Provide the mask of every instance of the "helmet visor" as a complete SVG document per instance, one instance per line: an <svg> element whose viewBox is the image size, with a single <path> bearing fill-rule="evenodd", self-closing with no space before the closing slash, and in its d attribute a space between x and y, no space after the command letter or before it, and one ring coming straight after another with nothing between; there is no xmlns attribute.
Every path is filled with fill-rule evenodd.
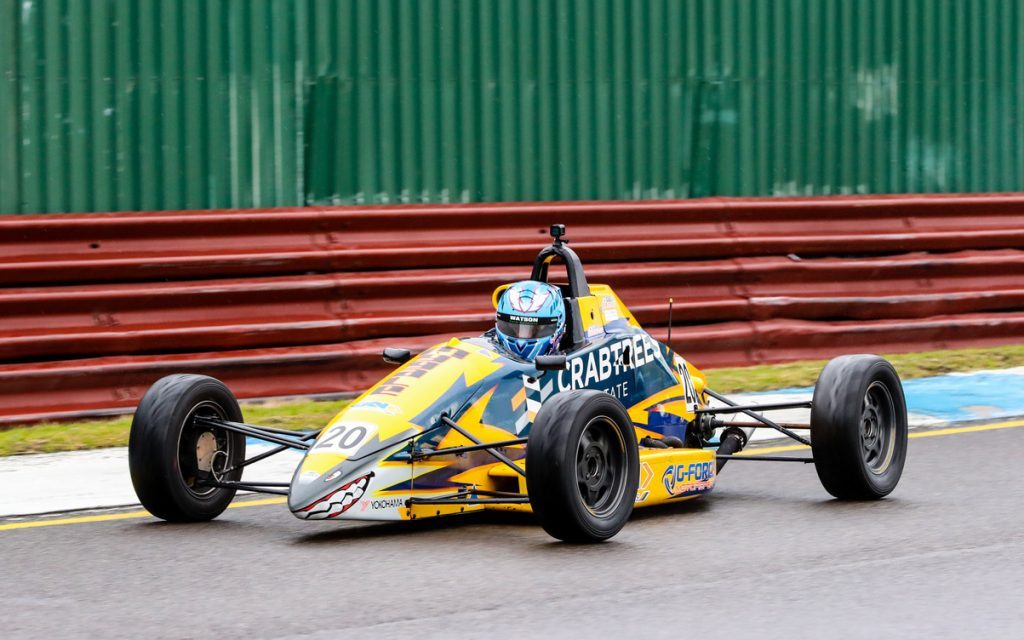
<svg viewBox="0 0 1024 640"><path fill-rule="evenodd" d="M553 336L559 323L557 318L542 318L498 313L497 318L497 330L507 337L515 339L535 339Z"/></svg>

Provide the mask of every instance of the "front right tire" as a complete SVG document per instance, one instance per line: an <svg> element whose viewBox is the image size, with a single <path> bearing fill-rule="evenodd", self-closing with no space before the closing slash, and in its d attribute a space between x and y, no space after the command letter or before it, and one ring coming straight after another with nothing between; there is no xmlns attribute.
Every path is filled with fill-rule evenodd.
<svg viewBox="0 0 1024 640"><path fill-rule="evenodd" d="M145 394L134 415L129 440L129 465L133 485L142 505L155 517L174 522L193 522L210 520L221 514L235 497L236 489L208 486L212 480L237 481L241 479L242 468L217 475L216 470L229 470L245 459L245 438L239 433L197 424L193 418L201 416L242 423L242 412L232 392L220 381L208 376L177 374L160 379Z"/></svg>

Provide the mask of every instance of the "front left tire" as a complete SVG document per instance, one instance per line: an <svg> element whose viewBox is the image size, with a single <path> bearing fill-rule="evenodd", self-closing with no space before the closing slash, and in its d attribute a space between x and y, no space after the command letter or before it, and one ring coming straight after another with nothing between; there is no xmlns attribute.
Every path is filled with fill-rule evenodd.
<svg viewBox="0 0 1024 640"><path fill-rule="evenodd" d="M575 390L557 394L542 405L529 434L526 461L526 480L531 506L543 527L553 538L572 543L591 543L606 540L620 531L630 516L634 505L639 477L639 452L633 424L621 403L609 394L593 390Z"/></svg>

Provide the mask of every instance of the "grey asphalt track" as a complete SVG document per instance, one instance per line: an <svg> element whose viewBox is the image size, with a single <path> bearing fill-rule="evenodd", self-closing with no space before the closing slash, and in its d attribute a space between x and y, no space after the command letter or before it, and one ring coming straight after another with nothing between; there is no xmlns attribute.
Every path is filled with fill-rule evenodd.
<svg viewBox="0 0 1024 640"><path fill-rule="evenodd" d="M637 511L622 533L609 543L584 548L557 544L525 517L453 519L440 523L354 525L297 521L281 505L231 509L218 521L201 525L168 525L149 518L0 531L0 638L689 638L693 637L840 638L1024 638L1024 428L912 439L904 479L891 497L875 504L830 501L810 465L733 461L722 473L715 494L687 504Z"/></svg>

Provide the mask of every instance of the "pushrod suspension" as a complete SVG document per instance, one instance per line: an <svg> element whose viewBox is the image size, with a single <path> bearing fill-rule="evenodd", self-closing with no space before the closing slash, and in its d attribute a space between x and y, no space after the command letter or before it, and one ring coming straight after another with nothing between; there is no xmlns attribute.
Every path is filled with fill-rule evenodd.
<svg viewBox="0 0 1024 640"><path fill-rule="evenodd" d="M413 457L417 459L423 459L436 456L460 453L481 450L486 450L490 448L497 448L513 446L524 444L528 441L528 438L520 438L516 439L489 443L485 443L440 449L429 451L420 451L415 453Z"/></svg>
<svg viewBox="0 0 1024 640"><path fill-rule="evenodd" d="M733 404L727 407L718 407L702 409L698 409L695 413L698 415L703 414L736 413L751 411L762 411L801 408L809 408L813 405L811 401L801 401L797 402L763 404L743 405ZM709 390L706 390L709 394L716 398L724 401L724 399Z"/></svg>
<svg viewBox="0 0 1024 640"><path fill-rule="evenodd" d="M247 459L221 472L224 475L236 470L250 465L282 452L290 448L290 445L279 445L267 451ZM306 441L314 439L319 435L316 431L302 436L300 439Z"/></svg>
<svg viewBox="0 0 1024 640"><path fill-rule="evenodd" d="M810 441L803 437L764 416L754 412L748 407L744 407L724 396L709 389L705 388L705 393L718 400L728 405L727 409L732 409L744 414L768 426L801 443L810 446ZM698 411L705 413L716 413L717 409L707 409ZM763 411L765 407L770 407L773 405L762 405L757 408ZM810 406L810 402L805 403L805 405ZM792 408L792 405L787 405L787 408Z"/></svg>
<svg viewBox="0 0 1024 640"><path fill-rule="evenodd" d="M498 451L494 450L495 444L486 444L481 441L452 420L447 415L442 415L440 420L453 429L457 431L469 440L478 445L484 445L482 449L521 475L525 477L525 472L521 467L506 456Z"/></svg>
<svg viewBox="0 0 1024 640"><path fill-rule="evenodd" d="M211 427L222 428L226 430L244 434L258 439L296 449L308 450L312 445L304 439L291 436L282 436L259 427L251 425L201 416L196 416L194 421Z"/></svg>
<svg viewBox="0 0 1024 640"><path fill-rule="evenodd" d="M217 488L231 488L239 490L287 496L289 492L282 487L288 487L288 483L262 482L253 483L231 482L224 482L212 480L201 481L200 485Z"/></svg>
<svg viewBox="0 0 1024 640"><path fill-rule="evenodd" d="M727 427L752 428L774 428L759 422L731 421L725 420L715 424L716 426ZM808 429L811 427L807 424L783 423L778 423L779 425L788 429Z"/></svg>

